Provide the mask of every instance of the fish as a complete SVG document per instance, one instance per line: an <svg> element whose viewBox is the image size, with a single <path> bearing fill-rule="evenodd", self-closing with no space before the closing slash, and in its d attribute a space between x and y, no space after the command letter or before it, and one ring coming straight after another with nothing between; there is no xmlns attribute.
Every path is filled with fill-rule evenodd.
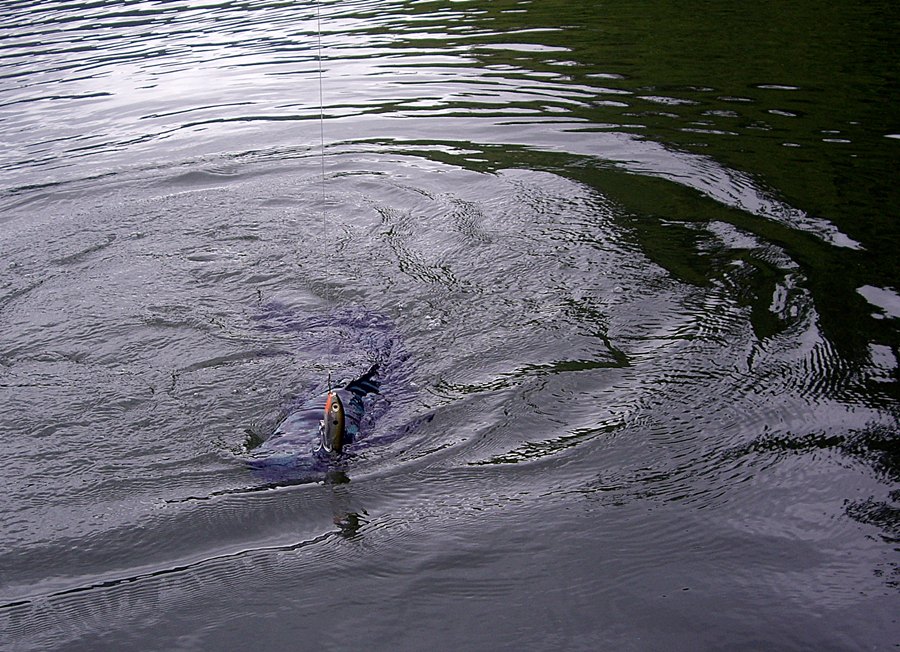
<svg viewBox="0 0 900 652"><path fill-rule="evenodd" d="M367 424L367 410L380 394L381 382L379 375L379 364L375 363L364 373L337 389L328 389L324 394L318 394L289 412L275 427L271 435L252 451L252 457L247 461L250 468L261 472L265 475L279 475L289 471L306 469L311 471L325 467L339 460L347 447L353 444Z"/></svg>

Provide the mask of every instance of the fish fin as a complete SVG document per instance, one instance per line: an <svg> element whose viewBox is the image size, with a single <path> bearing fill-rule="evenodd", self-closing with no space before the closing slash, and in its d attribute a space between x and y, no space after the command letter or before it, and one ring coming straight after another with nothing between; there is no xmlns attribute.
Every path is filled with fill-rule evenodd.
<svg viewBox="0 0 900 652"><path fill-rule="evenodd" d="M344 389L360 397L373 393L379 393L380 387L380 381L378 377L378 372L379 366L377 363L372 365L368 371L358 378L351 381Z"/></svg>

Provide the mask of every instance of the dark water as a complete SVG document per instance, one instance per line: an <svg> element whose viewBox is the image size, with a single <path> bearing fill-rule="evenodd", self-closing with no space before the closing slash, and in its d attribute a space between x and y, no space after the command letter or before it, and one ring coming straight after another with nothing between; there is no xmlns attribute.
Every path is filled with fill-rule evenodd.
<svg viewBox="0 0 900 652"><path fill-rule="evenodd" d="M325 156L322 182L316 4L309 2L3 2L0 8L0 417L4 462L0 470L0 647L5 650L474 649L890 649L900 643L898 584L898 210L898 15L895 3L489 2L351 0L321 3ZM247 439L267 434L289 406L321 388L325 378L364 372L387 339L403 347L401 370L382 388L389 405L337 473L262 491L243 461ZM376 314L381 336L347 314Z"/></svg>

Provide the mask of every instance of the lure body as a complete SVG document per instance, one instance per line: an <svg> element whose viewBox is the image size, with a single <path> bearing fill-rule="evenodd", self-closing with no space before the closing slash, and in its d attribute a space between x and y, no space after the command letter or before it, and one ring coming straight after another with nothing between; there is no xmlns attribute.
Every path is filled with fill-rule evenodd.
<svg viewBox="0 0 900 652"><path fill-rule="evenodd" d="M326 401L322 424L320 430L321 439L320 444L322 450L329 453L340 454L345 443L346 421L346 415L342 400L337 392L329 391Z"/></svg>

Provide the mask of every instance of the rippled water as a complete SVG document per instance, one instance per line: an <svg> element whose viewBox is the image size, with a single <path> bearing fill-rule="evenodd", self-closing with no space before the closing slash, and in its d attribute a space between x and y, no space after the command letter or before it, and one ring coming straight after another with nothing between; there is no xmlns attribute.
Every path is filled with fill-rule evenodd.
<svg viewBox="0 0 900 652"><path fill-rule="evenodd" d="M897 644L898 430L897 158L895 9L887 3L825 8L813 3L703 3L688 15L668 4L350 0L339 2L3 2L0 6L0 426L4 441L0 519L0 637L4 649L494 649L885 649ZM248 443L265 437L287 410L336 379L363 373L374 360L392 361L382 391L387 406L334 471L263 486L245 464ZM323 107L319 103L318 23L321 27Z"/></svg>

